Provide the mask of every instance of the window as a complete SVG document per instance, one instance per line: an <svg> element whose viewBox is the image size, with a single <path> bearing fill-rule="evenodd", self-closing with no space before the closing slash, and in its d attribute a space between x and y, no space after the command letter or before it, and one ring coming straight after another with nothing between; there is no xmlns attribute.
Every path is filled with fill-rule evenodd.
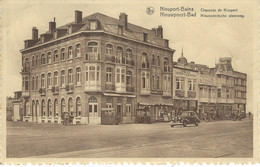
<svg viewBox="0 0 260 167"><path fill-rule="evenodd" d="M33 65L38 66L39 56L40 55L36 55L35 62L35 64Z"/></svg>
<svg viewBox="0 0 260 167"><path fill-rule="evenodd" d="M45 116L46 110L45 106L45 102L46 101L42 100L42 104L41 113L42 116Z"/></svg>
<svg viewBox="0 0 260 167"><path fill-rule="evenodd" d="M226 89L226 98L229 99L230 97L230 90L228 89Z"/></svg>
<svg viewBox="0 0 260 167"><path fill-rule="evenodd" d="M113 46L111 44L107 44L106 47L106 58L109 59L112 57L113 53Z"/></svg>
<svg viewBox="0 0 260 167"><path fill-rule="evenodd" d="M61 87L65 87L65 70L62 70L61 73Z"/></svg>
<svg viewBox="0 0 260 167"><path fill-rule="evenodd" d="M58 86L58 72L56 72L58 71L54 72L54 86Z"/></svg>
<svg viewBox="0 0 260 167"><path fill-rule="evenodd" d="M183 90L184 88L184 78L182 77L176 77L176 89L179 90Z"/></svg>
<svg viewBox="0 0 260 167"><path fill-rule="evenodd" d="M45 54L42 54L41 57L41 65L44 65L45 63Z"/></svg>
<svg viewBox="0 0 260 167"><path fill-rule="evenodd" d="M29 68L29 60L30 59L26 58L24 63L24 67Z"/></svg>
<svg viewBox="0 0 260 167"><path fill-rule="evenodd" d="M118 26L118 33L119 35L123 35L123 27L122 26Z"/></svg>
<svg viewBox="0 0 260 167"><path fill-rule="evenodd" d="M80 97L77 97L76 102L76 116L78 116L76 117L81 116L81 101Z"/></svg>
<svg viewBox="0 0 260 167"><path fill-rule="evenodd" d="M81 57L81 46L82 45L78 44L76 46L76 57Z"/></svg>
<svg viewBox="0 0 260 167"><path fill-rule="evenodd" d="M65 59L65 48L62 48L61 51L61 61L64 61Z"/></svg>
<svg viewBox="0 0 260 167"><path fill-rule="evenodd" d="M157 58L157 62L158 64L156 65L160 66L160 56L158 54Z"/></svg>
<svg viewBox="0 0 260 167"><path fill-rule="evenodd" d="M48 73L47 76L47 88L51 89L51 85L52 87L51 82L51 73Z"/></svg>
<svg viewBox="0 0 260 167"><path fill-rule="evenodd" d="M29 77L27 76L25 76L25 81L24 79L25 85L25 90L29 90Z"/></svg>
<svg viewBox="0 0 260 167"><path fill-rule="evenodd" d="M125 111L126 116L130 116L131 114L131 104L126 104L126 113Z"/></svg>
<svg viewBox="0 0 260 167"><path fill-rule="evenodd" d="M50 64L51 62L51 52L48 52L47 55L47 64Z"/></svg>
<svg viewBox="0 0 260 167"><path fill-rule="evenodd" d="M150 88L150 76L149 72L142 72L142 74L141 79L142 77L141 83L142 87L140 88L145 89L149 90Z"/></svg>
<svg viewBox="0 0 260 167"><path fill-rule="evenodd" d="M32 90L34 90L35 81L35 77L33 75L32 80Z"/></svg>
<svg viewBox="0 0 260 167"><path fill-rule="evenodd" d="M98 54L98 43L96 42L89 42L88 45L87 51L88 53L86 55L86 60L100 60L100 54Z"/></svg>
<svg viewBox="0 0 260 167"><path fill-rule="evenodd" d="M48 101L48 109L47 116L52 116L52 106L50 98Z"/></svg>
<svg viewBox="0 0 260 167"><path fill-rule="evenodd" d="M88 52L97 53L98 51L98 43L96 42L89 42L88 45Z"/></svg>
<svg viewBox="0 0 260 167"><path fill-rule="evenodd" d="M35 57L33 55L32 60L32 67L36 66L35 65Z"/></svg>
<svg viewBox="0 0 260 167"><path fill-rule="evenodd" d="M58 50L55 50L54 53L54 62L58 62L59 59Z"/></svg>
<svg viewBox="0 0 260 167"><path fill-rule="evenodd" d="M74 47L70 46L68 48L68 59L72 59L73 57L73 48Z"/></svg>
<svg viewBox="0 0 260 167"><path fill-rule="evenodd" d="M58 116L58 100L56 98L54 101L54 116Z"/></svg>
<svg viewBox="0 0 260 167"><path fill-rule="evenodd" d="M106 83L112 83L112 68L107 68L106 71Z"/></svg>
<svg viewBox="0 0 260 167"><path fill-rule="evenodd" d="M81 85L81 68L79 67L77 68L76 69L76 85Z"/></svg>
<svg viewBox="0 0 260 167"><path fill-rule="evenodd" d="M152 65L155 65L155 56L156 55L152 54Z"/></svg>
<svg viewBox="0 0 260 167"><path fill-rule="evenodd" d="M65 107L66 107L65 103L65 99L63 98L61 101L61 113L64 113L65 111Z"/></svg>
<svg viewBox="0 0 260 167"><path fill-rule="evenodd" d="M131 64L132 58L133 60L132 50L131 49L127 49L126 52L126 64Z"/></svg>
<svg viewBox="0 0 260 167"><path fill-rule="evenodd" d="M169 63L168 58L166 56L164 59L164 72L170 72Z"/></svg>
<svg viewBox="0 0 260 167"><path fill-rule="evenodd" d="M153 75L152 78L152 89L155 89L155 83L156 83L155 79L155 75Z"/></svg>
<svg viewBox="0 0 260 167"><path fill-rule="evenodd" d="M117 68L116 73L116 79L117 83L121 83L124 84L125 83L125 79L126 75L125 76L126 72L125 69L123 69Z"/></svg>
<svg viewBox="0 0 260 167"><path fill-rule="evenodd" d="M87 67L86 65L86 82L88 82L88 83L100 81L100 67L98 66L93 66L95 65Z"/></svg>
<svg viewBox="0 0 260 167"><path fill-rule="evenodd" d="M73 71L74 70L70 69L68 71L68 84L73 84Z"/></svg>
<svg viewBox="0 0 260 167"><path fill-rule="evenodd" d="M72 98L69 98L68 103L68 112L71 114L69 115L73 115L73 102Z"/></svg>
<svg viewBox="0 0 260 167"><path fill-rule="evenodd" d="M95 67L94 66L90 66L89 70L90 72L89 71L90 75L90 81L95 81Z"/></svg>
<svg viewBox="0 0 260 167"><path fill-rule="evenodd" d="M36 86L35 87L37 91L38 89L38 82L39 78L40 77L36 76Z"/></svg>
<svg viewBox="0 0 260 167"><path fill-rule="evenodd" d="M195 88L196 80L192 79L189 79L188 82L188 90L191 91L195 91Z"/></svg>
<svg viewBox="0 0 260 167"><path fill-rule="evenodd" d="M120 69L118 68L116 72L117 72L117 83L120 83Z"/></svg>
<svg viewBox="0 0 260 167"><path fill-rule="evenodd" d="M157 76L156 79L157 83L156 81L157 85L156 83L157 86L157 89L160 89L160 76Z"/></svg>
<svg viewBox="0 0 260 167"><path fill-rule="evenodd" d="M171 91L171 77L166 75L164 77L163 83L164 81L164 91Z"/></svg>
<svg viewBox="0 0 260 167"><path fill-rule="evenodd" d="M125 63L125 58L123 58L123 48L119 46L117 47L116 58L116 63Z"/></svg>
<svg viewBox="0 0 260 167"><path fill-rule="evenodd" d="M125 83L125 70L123 69L121 69L121 83Z"/></svg>
<svg viewBox="0 0 260 167"><path fill-rule="evenodd" d="M132 77L132 72L131 71L127 71L126 74L126 84L129 86L133 85L132 84L132 79L131 81Z"/></svg>
<svg viewBox="0 0 260 167"><path fill-rule="evenodd" d="M142 58L141 62L142 64L142 68L149 68L149 65L147 57L147 53L143 52L142 54Z"/></svg>
<svg viewBox="0 0 260 167"><path fill-rule="evenodd" d="M113 101L111 97L108 97L106 100L106 108L112 108L112 103Z"/></svg>
<svg viewBox="0 0 260 167"><path fill-rule="evenodd" d="M41 77L41 88L44 88L45 86L45 74L42 74Z"/></svg>
<svg viewBox="0 0 260 167"><path fill-rule="evenodd" d="M221 89L216 90L218 91L218 98L221 98Z"/></svg>
<svg viewBox="0 0 260 167"><path fill-rule="evenodd" d="M91 21L90 24L90 30L96 30L97 28L97 21Z"/></svg>

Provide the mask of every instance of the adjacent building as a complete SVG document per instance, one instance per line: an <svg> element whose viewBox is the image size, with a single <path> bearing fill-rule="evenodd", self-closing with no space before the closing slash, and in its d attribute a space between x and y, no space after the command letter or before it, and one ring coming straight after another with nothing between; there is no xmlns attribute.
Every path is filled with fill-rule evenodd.
<svg viewBox="0 0 260 167"><path fill-rule="evenodd" d="M57 28L55 20L49 23L49 30L45 33L38 36L38 29L34 27L32 30L32 39L25 40L25 48L21 50L23 67L21 73L23 81L22 88L22 97L23 121L53 123L62 123L61 117L64 112L68 113L74 117L73 124L101 124L101 116L106 114L115 115L119 118L119 122L126 123L134 122L137 108L149 107L151 109L153 116L159 119L161 111L168 111L173 107L172 100L172 82L173 56L174 50L169 47L169 41L163 38L163 27L159 26L150 30L130 23L128 21L128 17L125 13L121 13L118 19L113 18L99 13L96 13L86 17L82 17L82 11L75 11L75 20L72 22Z"/></svg>

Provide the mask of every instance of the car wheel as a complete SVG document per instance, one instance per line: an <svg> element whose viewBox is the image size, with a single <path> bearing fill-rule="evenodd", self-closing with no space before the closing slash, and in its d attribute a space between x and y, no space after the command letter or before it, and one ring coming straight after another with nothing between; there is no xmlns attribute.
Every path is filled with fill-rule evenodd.
<svg viewBox="0 0 260 167"><path fill-rule="evenodd" d="M183 122L183 126L186 127L187 123L185 122Z"/></svg>
<svg viewBox="0 0 260 167"><path fill-rule="evenodd" d="M175 127L173 126L175 125L171 125L171 128Z"/></svg>
<svg viewBox="0 0 260 167"><path fill-rule="evenodd" d="M195 122L195 126L198 126L199 123L197 122Z"/></svg>

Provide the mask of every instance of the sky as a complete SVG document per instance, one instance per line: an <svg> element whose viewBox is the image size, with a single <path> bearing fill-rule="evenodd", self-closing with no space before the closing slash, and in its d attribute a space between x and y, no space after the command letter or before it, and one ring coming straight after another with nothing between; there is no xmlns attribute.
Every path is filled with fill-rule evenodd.
<svg viewBox="0 0 260 167"><path fill-rule="evenodd" d="M74 10L81 10L83 13L83 17L98 12L118 19L120 13L123 12L128 15L128 22L150 29L161 24L164 30L164 38L171 40L169 46L177 51L173 55L174 62L180 57L182 48L185 56L189 62L194 61L195 63L204 64L213 67L220 57L232 57L232 63L234 70L248 74L247 105L247 110L253 111L253 78L255 70L253 69L254 65L255 38L254 34L255 20L255 11L254 4L246 1L239 1L235 2L231 1L225 2L221 0L217 1L196 1L196 4L186 0L182 1L133 1L129 2L123 1L117 2L113 0L108 1L86 0L82 1L80 0L71 2L67 1L43 1L9 0L4 2L4 7L1 12L3 15L4 26L3 37L4 42L3 46L4 52L2 61L4 74L4 89L6 95L13 95L13 91L21 90L22 82L20 72L22 67L20 50L24 48L24 40L31 39L31 31L32 27L37 27L40 35L48 30L49 23L55 16L57 27L58 27L74 20ZM200 18L201 8L209 9L216 8L230 8L238 9L238 14L244 14L245 18ZM182 6L192 8L196 11L198 17L192 18L174 18L160 17L160 7L175 8ZM150 6L154 7L155 11L154 15L147 15L146 8Z"/></svg>

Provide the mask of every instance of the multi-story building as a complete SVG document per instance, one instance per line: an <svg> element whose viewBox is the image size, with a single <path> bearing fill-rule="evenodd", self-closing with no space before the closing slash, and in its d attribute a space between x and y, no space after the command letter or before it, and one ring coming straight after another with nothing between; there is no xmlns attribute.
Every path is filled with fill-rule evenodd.
<svg viewBox="0 0 260 167"><path fill-rule="evenodd" d="M23 120L33 122L42 122L61 123L61 114L67 112L74 116L73 123L80 123L82 124L93 123L101 124L101 116L103 112L117 115L120 122L134 122L136 115L136 109L149 106L156 117L162 108L170 110L168 106L172 106L171 100L172 94L172 62L174 50L170 49L168 40L163 38L163 30L162 25L150 30L133 24L128 23L128 17L125 13L121 13L118 20L117 19L98 13L82 18L82 11L75 11L75 20L72 22L57 28L55 20L49 23L49 31L43 34L38 37L38 28L32 28L32 39L25 40L25 48L21 50L23 67L21 72L23 80L22 92L23 102Z"/></svg>
<svg viewBox="0 0 260 167"><path fill-rule="evenodd" d="M198 106L198 77L198 71L193 68L193 63L188 63L187 59L183 56L183 51L180 58L179 58L177 62L174 62L173 73L173 80L172 85L173 83L173 99L174 111L174 115L177 115L183 111L188 110L192 110L196 112L197 112Z"/></svg>

